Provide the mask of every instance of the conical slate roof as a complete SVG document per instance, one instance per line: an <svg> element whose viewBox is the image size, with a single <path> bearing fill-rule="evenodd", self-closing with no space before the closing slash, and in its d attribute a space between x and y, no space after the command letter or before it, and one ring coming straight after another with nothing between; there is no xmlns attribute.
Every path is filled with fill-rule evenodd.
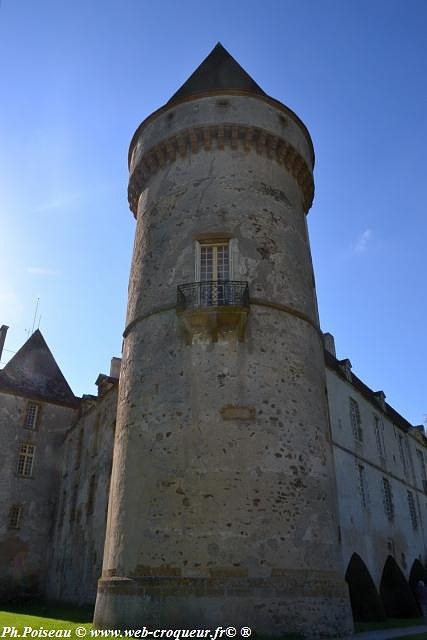
<svg viewBox="0 0 427 640"><path fill-rule="evenodd" d="M48 401L61 403L69 405L74 405L78 402L56 362L40 330L36 330L7 364L0 372L0 387L20 395L35 397Z"/></svg>
<svg viewBox="0 0 427 640"><path fill-rule="evenodd" d="M200 93L221 90L237 90L250 92L265 96L265 92L260 87L228 52L219 42L193 73L171 98L168 103L169 104L181 99Z"/></svg>

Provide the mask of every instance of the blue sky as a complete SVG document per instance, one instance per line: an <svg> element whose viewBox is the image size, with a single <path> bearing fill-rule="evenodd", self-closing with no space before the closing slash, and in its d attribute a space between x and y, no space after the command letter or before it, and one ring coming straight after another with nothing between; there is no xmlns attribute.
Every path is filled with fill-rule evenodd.
<svg viewBox="0 0 427 640"><path fill-rule="evenodd" d="M24 341L32 326L36 298L40 298L40 327L75 394L92 393L98 372L108 372L110 357L120 355L134 227L126 201L128 145L137 126L148 114L166 102L219 40L265 90L294 110L307 125L316 150L316 195L309 222L322 328L335 334L338 358L351 358L354 372L375 390L383 388L389 402L415 425L423 421L427 412L425 385L426 342L425 325L427 307L425 253L427 230L425 207L427 108L427 3L423 0L334 0L250 0L114 1L2 0L0 7L0 61L2 84L0 131L0 324L10 325L3 364Z"/></svg>

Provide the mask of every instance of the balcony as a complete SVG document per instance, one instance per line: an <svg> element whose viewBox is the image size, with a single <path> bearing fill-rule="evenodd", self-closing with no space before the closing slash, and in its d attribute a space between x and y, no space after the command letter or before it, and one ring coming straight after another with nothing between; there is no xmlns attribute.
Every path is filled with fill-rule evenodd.
<svg viewBox="0 0 427 640"><path fill-rule="evenodd" d="M236 333L239 341L244 341L246 322L249 311L249 288L247 282L241 281L218 280L191 283L178 286L177 291L177 312L184 324L187 342L191 344L193 336L197 333L202 334L208 333L215 343L218 338L218 333L231 332Z"/></svg>

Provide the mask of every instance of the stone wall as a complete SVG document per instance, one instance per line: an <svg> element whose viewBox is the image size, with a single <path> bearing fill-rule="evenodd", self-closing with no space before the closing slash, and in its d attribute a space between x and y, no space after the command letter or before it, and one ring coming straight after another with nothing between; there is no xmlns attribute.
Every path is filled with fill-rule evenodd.
<svg viewBox="0 0 427 640"><path fill-rule="evenodd" d="M0 393L0 431L2 440L0 453L0 598L5 599L36 595L44 592L47 567L47 551L52 544L52 525L58 502L62 449L61 445L66 431L75 417L76 411L67 407L7 393ZM35 447L33 467L30 476L26 477L17 474L19 453L21 444L28 444ZM25 427L28 403L33 401L38 407L36 427L33 431ZM11 510L14 505L22 509L17 529L10 526Z"/></svg>
<svg viewBox="0 0 427 640"><path fill-rule="evenodd" d="M255 98L230 95L204 97L168 108L141 130L132 165L140 191L122 367L107 538L102 580L99 587L95 621L102 626L139 625L248 624L265 633L299 632L342 633L351 630L346 587L340 569L334 474L326 406L323 346L318 325L312 266L304 216L309 205L303 184L311 184L311 146L305 129L276 104ZM249 282L249 312L245 335L191 325L191 312L178 317L175 306L177 285L195 282L196 243L207 237L228 237L233 248L233 279ZM150 148L159 143L158 158L144 166ZM221 310L211 320L221 325Z"/></svg>
<svg viewBox="0 0 427 640"><path fill-rule="evenodd" d="M55 543L52 548L48 586L49 598L77 604L93 604L96 596L97 581L101 573L106 523L117 404L117 383L100 397L87 397L83 399L81 416L67 434L64 444L64 465L59 491L60 495L55 522Z"/></svg>

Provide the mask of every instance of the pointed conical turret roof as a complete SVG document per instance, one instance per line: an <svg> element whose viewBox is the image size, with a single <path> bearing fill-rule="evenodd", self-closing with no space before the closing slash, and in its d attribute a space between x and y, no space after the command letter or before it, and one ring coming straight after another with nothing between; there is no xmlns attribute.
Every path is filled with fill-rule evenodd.
<svg viewBox="0 0 427 640"><path fill-rule="evenodd" d="M171 98L168 103L169 104L176 101L196 94L221 90L237 90L250 92L265 96L266 94L261 88L219 42L193 73Z"/></svg>
<svg viewBox="0 0 427 640"><path fill-rule="evenodd" d="M44 339L40 330L36 330L0 372L0 387L20 395L35 397L48 401L61 403L69 405L74 405L78 402L61 371Z"/></svg>

